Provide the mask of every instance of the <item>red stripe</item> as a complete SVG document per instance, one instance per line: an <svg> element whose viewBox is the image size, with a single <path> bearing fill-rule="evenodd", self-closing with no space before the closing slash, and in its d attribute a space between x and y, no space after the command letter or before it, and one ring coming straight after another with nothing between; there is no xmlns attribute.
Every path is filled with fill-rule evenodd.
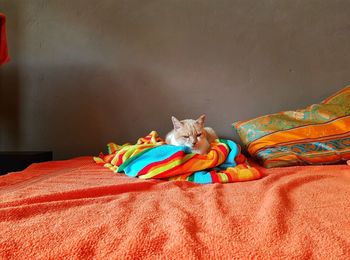
<svg viewBox="0 0 350 260"><path fill-rule="evenodd" d="M226 158L229 152L228 148L224 145L222 145L218 146L218 147L222 153L223 153L225 158Z"/></svg>
<svg viewBox="0 0 350 260"><path fill-rule="evenodd" d="M217 160L213 161L210 167L208 168L211 168L217 166L221 156L222 156L222 155L219 154L220 152L223 153L223 158L222 158L224 162L226 157L227 159L228 152L228 148L227 150L226 146L222 145L218 145L215 150L217 153L217 158L218 156Z"/></svg>
<svg viewBox="0 0 350 260"><path fill-rule="evenodd" d="M118 159L116 165L119 166L123 163L123 156L126 152L125 150L124 152L118 155Z"/></svg>
<svg viewBox="0 0 350 260"><path fill-rule="evenodd" d="M228 182L233 182L234 181L231 174L228 172L223 172L228 178Z"/></svg>
<svg viewBox="0 0 350 260"><path fill-rule="evenodd" d="M220 183L220 180L219 180L217 175L215 171L210 171L210 174L212 179L212 183Z"/></svg>
<svg viewBox="0 0 350 260"><path fill-rule="evenodd" d="M161 178L172 177L167 175L171 173L173 173L172 174L176 172L179 168L183 167L183 166L188 160L185 162L180 164L165 171L160 174L157 175L157 178ZM181 175L181 179L185 179L193 173L193 171L189 172L182 172ZM191 159L202 155L197 154L190 158Z"/></svg>
<svg viewBox="0 0 350 260"><path fill-rule="evenodd" d="M158 165L164 164L172 160L177 157L184 157L182 156L186 153L183 151L178 151L168 158L164 160L152 163L143 168L138 174L138 176L143 175L148 173L151 169L152 168ZM172 170L174 169L173 167Z"/></svg>
<svg viewBox="0 0 350 260"><path fill-rule="evenodd" d="M236 164L240 164L245 163L246 159L244 155L240 153L241 154L238 154L235 158L235 160Z"/></svg>

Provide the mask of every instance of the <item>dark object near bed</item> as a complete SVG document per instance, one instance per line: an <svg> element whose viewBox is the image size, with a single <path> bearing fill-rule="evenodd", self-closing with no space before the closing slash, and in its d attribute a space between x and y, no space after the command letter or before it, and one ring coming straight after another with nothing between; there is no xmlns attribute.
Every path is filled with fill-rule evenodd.
<svg viewBox="0 0 350 260"><path fill-rule="evenodd" d="M52 160L52 151L7 151L3 152L0 152L0 175L15 171L20 171L28 167L30 164L39 162L50 161Z"/></svg>

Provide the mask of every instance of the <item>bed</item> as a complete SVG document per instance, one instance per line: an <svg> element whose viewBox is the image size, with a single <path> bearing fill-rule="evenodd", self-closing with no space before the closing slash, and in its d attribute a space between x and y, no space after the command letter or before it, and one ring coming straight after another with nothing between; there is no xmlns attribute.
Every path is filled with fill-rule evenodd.
<svg viewBox="0 0 350 260"><path fill-rule="evenodd" d="M68 160L34 164L22 172L15 172L0 177L0 259L56 259L60 258L81 259L155 259L159 258L178 259L269 259L273 258L304 259L350 259L350 165L300 166L266 169L258 166L264 176L260 180L223 184L197 184L185 181L142 180L115 173L96 164L91 157L79 157Z"/></svg>

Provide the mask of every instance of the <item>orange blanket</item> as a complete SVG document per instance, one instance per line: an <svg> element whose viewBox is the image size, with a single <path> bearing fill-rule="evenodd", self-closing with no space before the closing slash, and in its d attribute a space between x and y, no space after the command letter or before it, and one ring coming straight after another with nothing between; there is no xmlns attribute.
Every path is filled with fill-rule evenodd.
<svg viewBox="0 0 350 260"><path fill-rule="evenodd" d="M350 259L350 169L349 165L327 166L311 166L269 169L263 171L266 176L259 180L241 183L201 185L189 182L175 181L144 180L116 174L95 164L90 156L73 159L31 165L26 171L0 176L0 259L23 258L29 259L70 258L126 259L133 258L152 259L166 256L170 259L202 259L211 258L221 259L244 258L265 259L269 258L328 259Z"/></svg>

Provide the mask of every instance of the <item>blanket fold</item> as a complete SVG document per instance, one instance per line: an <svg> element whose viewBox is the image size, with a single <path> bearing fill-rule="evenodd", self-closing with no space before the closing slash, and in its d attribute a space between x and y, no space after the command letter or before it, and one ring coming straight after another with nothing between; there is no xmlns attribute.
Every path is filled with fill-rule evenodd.
<svg viewBox="0 0 350 260"><path fill-rule="evenodd" d="M261 178L261 174L256 168L251 166L247 159L241 154L239 145L230 140L222 139L218 139L212 143L210 151L205 155L191 153L190 149L185 146L176 146L165 144L164 140L159 137L156 131L152 131L149 135L138 140L136 144L130 144L118 145L114 143L108 143L108 155L101 153L99 157L93 157L96 163L110 169L116 173L123 173L130 177L137 177L141 179L153 179L176 180L191 181L197 183L221 183L245 181L253 180Z"/></svg>

